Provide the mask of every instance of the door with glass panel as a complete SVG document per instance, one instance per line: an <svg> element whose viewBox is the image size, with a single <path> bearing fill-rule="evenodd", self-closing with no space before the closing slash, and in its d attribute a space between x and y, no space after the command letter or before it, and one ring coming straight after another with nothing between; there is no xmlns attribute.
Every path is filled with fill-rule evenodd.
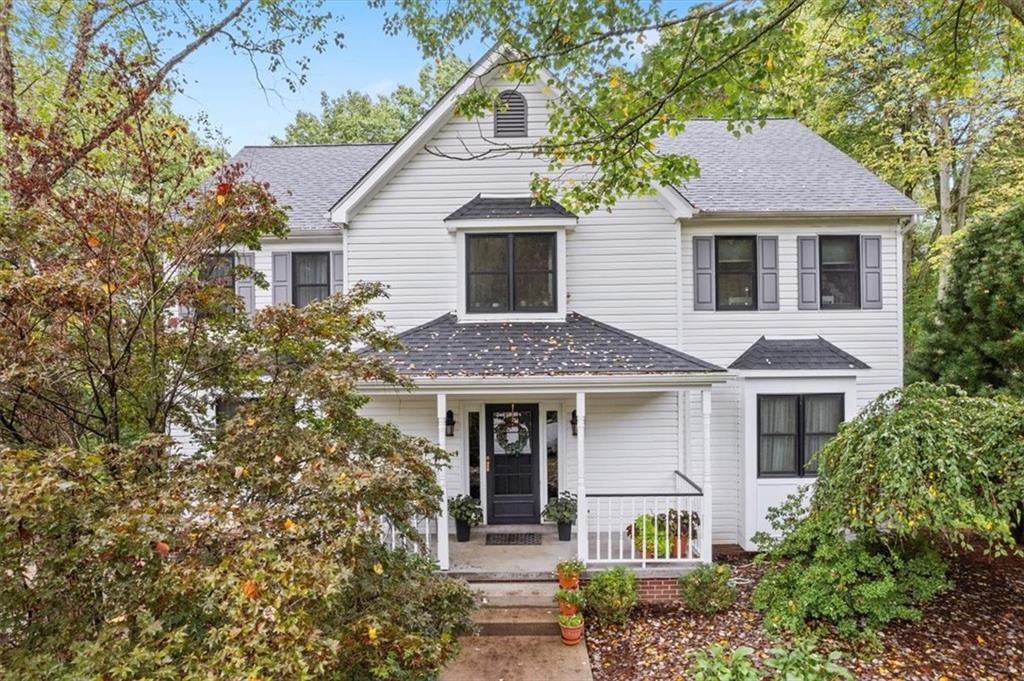
<svg viewBox="0 0 1024 681"><path fill-rule="evenodd" d="M485 414L486 434L486 461L489 519L489 524L530 524L539 522L540 475L539 468L541 457L538 451L539 435L538 404L491 404L486 406Z"/></svg>

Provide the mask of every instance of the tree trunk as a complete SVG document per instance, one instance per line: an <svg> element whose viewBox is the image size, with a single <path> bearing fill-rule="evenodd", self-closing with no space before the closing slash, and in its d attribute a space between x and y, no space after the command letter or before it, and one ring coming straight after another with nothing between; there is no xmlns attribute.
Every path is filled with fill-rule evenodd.
<svg viewBox="0 0 1024 681"><path fill-rule="evenodd" d="M938 219L939 237L947 237L951 235L953 230L953 209L951 191L952 163L950 138L949 117L947 113L940 113L938 117L938 123L936 127L936 145L939 151L937 160L938 182L937 193L939 213ZM944 264L940 266L937 295L939 299L943 298L948 282L947 268Z"/></svg>

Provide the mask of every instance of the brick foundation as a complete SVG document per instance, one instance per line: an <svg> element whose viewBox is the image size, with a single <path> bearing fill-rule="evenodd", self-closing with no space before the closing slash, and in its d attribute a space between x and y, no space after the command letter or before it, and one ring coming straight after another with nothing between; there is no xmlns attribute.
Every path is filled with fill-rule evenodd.
<svg viewBox="0 0 1024 681"><path fill-rule="evenodd" d="M667 604L677 602L679 597L678 577L648 577L638 579L637 583L640 602L648 604ZM581 585L585 583L590 580L582 580Z"/></svg>
<svg viewBox="0 0 1024 681"><path fill-rule="evenodd" d="M639 597L641 602L651 604L664 604L678 601L679 595L678 578L640 578L638 582Z"/></svg>

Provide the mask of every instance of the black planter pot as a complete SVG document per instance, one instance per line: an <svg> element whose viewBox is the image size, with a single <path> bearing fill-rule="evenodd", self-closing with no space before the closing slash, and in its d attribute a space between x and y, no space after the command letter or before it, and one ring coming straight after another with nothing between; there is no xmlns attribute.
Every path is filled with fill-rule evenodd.
<svg viewBox="0 0 1024 681"><path fill-rule="evenodd" d="M572 522L557 522L558 532L558 537L560 541L571 541L571 534Z"/></svg>
<svg viewBox="0 0 1024 681"><path fill-rule="evenodd" d="M456 536L458 542L468 542L470 539L471 526L466 522L461 520L455 520L456 528Z"/></svg>

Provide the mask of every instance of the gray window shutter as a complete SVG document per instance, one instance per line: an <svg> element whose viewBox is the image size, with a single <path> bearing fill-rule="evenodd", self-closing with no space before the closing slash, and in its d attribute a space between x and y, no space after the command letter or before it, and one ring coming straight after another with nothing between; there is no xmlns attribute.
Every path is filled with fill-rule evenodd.
<svg viewBox="0 0 1024 681"><path fill-rule="evenodd" d="M236 277L235 282L235 292L242 300L246 313L252 316L255 310L255 287L252 274L241 278ZM254 268L254 254L250 252L244 252L235 254L236 262L236 266L248 268L251 270Z"/></svg>
<svg viewBox="0 0 1024 681"><path fill-rule="evenodd" d="M331 272L330 277L331 286L330 290L332 295L338 293L343 292L344 288L344 260L342 251L332 251L330 256L331 264Z"/></svg>
<svg viewBox="0 0 1024 681"><path fill-rule="evenodd" d="M693 241L694 293L694 310L715 310L715 295L714 238L710 236L694 236Z"/></svg>
<svg viewBox="0 0 1024 681"><path fill-rule="evenodd" d="M861 307L865 309L882 309L882 282L881 235L862 235L860 239L861 255Z"/></svg>
<svg viewBox="0 0 1024 681"><path fill-rule="evenodd" d="M779 310L778 245L778 236L758 236L757 240L758 296L758 310Z"/></svg>
<svg viewBox="0 0 1024 681"><path fill-rule="evenodd" d="M798 309L819 309L818 241L816 236L801 236L797 238L798 254Z"/></svg>
<svg viewBox="0 0 1024 681"><path fill-rule="evenodd" d="M272 253L272 275L271 279L272 297L272 301L274 305L286 304L291 304L291 291L292 287L291 264L291 253Z"/></svg>

